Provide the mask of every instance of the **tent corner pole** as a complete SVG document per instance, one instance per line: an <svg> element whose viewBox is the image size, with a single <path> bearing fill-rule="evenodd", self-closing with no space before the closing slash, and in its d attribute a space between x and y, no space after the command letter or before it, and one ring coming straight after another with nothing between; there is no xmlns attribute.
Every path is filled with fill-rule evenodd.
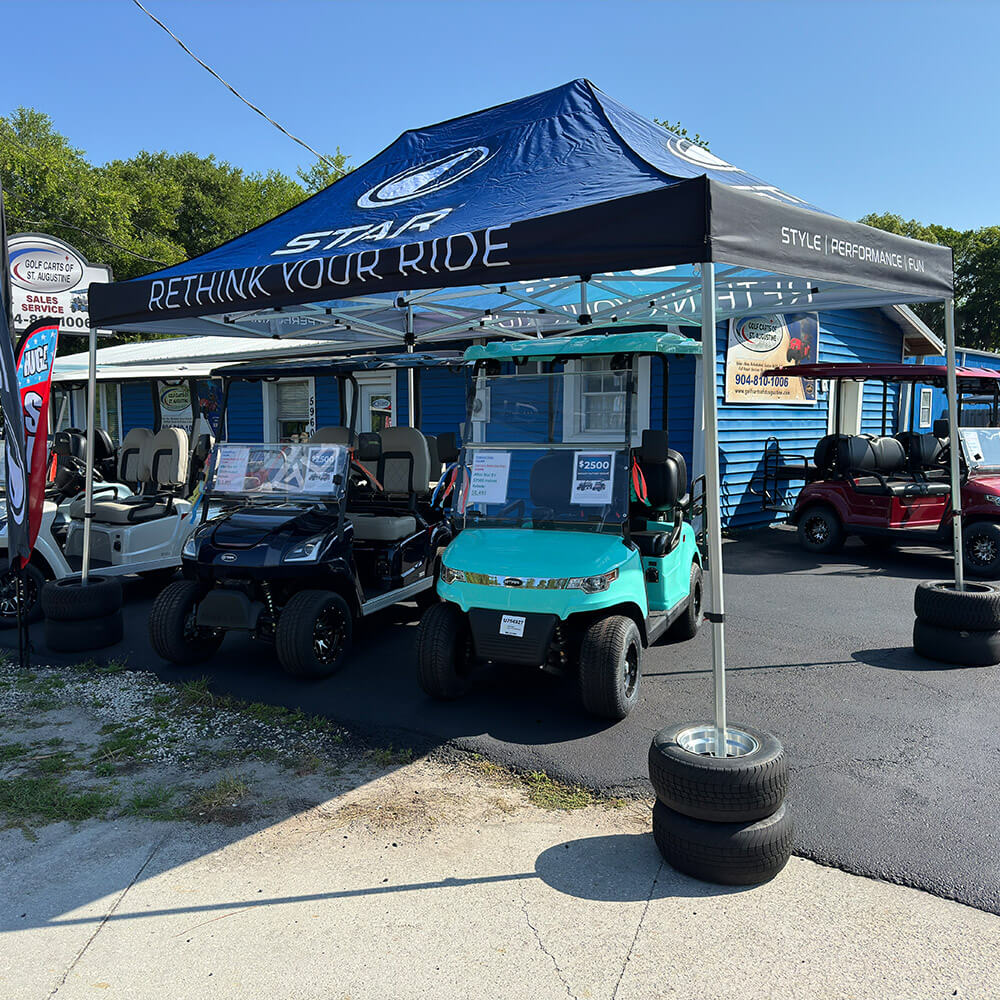
<svg viewBox="0 0 1000 1000"><path fill-rule="evenodd" d="M949 430L950 480L951 492L954 566L955 570L955 588L959 591L964 591L964 575L962 533L960 468L959 463L958 402L955 345L955 322L954 299L946 299L944 305L946 360L947 372L946 376Z"/></svg>
<svg viewBox="0 0 1000 1000"><path fill-rule="evenodd" d="M416 427L417 417L415 371L412 365L407 369L408 409L408 423L411 428ZM409 355L414 353L414 318L412 305L408 305L406 317L406 351Z"/></svg>
<svg viewBox="0 0 1000 1000"><path fill-rule="evenodd" d="M704 522L710 581L711 612L708 616L711 625L715 731L715 757L727 757L724 604L721 532L721 499L717 415L716 356L716 300L714 263L707 262L702 265L701 315L702 367L703 386L702 397L704 432L704 469L705 479Z"/></svg>
<svg viewBox="0 0 1000 1000"><path fill-rule="evenodd" d="M96 330L92 326L89 331L88 388L86 449L85 496L85 508L81 571L81 584L86 585L88 581L91 549L91 527L93 515L94 444L96 420Z"/></svg>

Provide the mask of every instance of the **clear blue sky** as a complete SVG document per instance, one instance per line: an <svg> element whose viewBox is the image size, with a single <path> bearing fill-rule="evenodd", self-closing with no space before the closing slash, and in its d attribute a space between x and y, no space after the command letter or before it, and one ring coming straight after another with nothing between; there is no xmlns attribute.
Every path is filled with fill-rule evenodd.
<svg viewBox="0 0 1000 1000"><path fill-rule="evenodd" d="M288 129L323 151L341 147L357 166L404 131L524 95L582 76L643 114L680 121L709 138L713 151L793 193L848 218L883 210L963 228L1000 223L997 165L1000 161L1000 3L756 2L445 2L213 2L143 1L202 58ZM208 152L248 169L296 169L309 155L237 101L128 0L0 4L6 61L0 115L21 104L39 108L96 161L129 156L141 148Z"/></svg>

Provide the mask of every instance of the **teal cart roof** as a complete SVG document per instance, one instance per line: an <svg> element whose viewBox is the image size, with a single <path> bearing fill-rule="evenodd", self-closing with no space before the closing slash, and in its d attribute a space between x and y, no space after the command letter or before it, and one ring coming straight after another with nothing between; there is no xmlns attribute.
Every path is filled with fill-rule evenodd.
<svg viewBox="0 0 1000 1000"><path fill-rule="evenodd" d="M465 362L491 359L506 360L521 358L546 359L583 356L629 354L690 355L701 353L701 343L676 333L647 331L604 335L598 334L504 342L497 341L468 348L464 355Z"/></svg>

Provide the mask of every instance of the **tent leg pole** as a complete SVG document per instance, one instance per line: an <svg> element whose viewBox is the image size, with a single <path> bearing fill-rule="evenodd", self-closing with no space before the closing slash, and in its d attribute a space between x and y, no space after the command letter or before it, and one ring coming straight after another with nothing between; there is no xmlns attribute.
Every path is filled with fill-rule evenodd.
<svg viewBox="0 0 1000 1000"><path fill-rule="evenodd" d="M948 403L951 501L953 513L953 546L956 590L964 591L964 576L961 507L961 489L959 457L958 411L955 345L955 324L954 299L949 299L944 301L945 313L945 336L947 375L947 399Z"/></svg>
<svg viewBox="0 0 1000 1000"><path fill-rule="evenodd" d="M84 585L88 582L91 546L91 524L93 516L93 481L94 467L93 463L96 416L96 330L92 327L89 332L88 398L87 413L85 500L84 534L83 541L81 573L81 581Z"/></svg>
<svg viewBox="0 0 1000 1000"><path fill-rule="evenodd" d="M718 444L716 366L716 304L714 263L702 264L702 285L701 322L704 429L704 457L705 491L704 514L711 597L712 668L714 689L715 756L726 757L727 739L723 570L722 565L720 479Z"/></svg>
<svg viewBox="0 0 1000 1000"><path fill-rule="evenodd" d="M407 371L408 405L408 423L411 428L416 427L417 403L415 393L415 371L411 366ZM408 354L414 354L413 307L408 305L406 320L406 350Z"/></svg>

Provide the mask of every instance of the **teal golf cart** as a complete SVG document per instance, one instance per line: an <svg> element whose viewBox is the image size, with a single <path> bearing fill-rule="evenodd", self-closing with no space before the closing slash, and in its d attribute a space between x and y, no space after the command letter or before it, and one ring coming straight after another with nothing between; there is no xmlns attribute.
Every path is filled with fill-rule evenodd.
<svg viewBox="0 0 1000 1000"><path fill-rule="evenodd" d="M623 719L638 701L643 649L669 632L679 640L694 637L702 618L702 559L690 520L695 511L683 456L669 447L666 430L641 430L647 416L638 412L638 372L655 363L664 365L664 397L651 402L657 415L665 408L667 360L672 355L701 353L699 343L668 332L634 332L488 344L469 348L464 358L472 367L461 453L451 477L458 534L440 556L437 592L441 600L422 616L418 636L419 680L431 697L452 700L468 691L478 662L490 661L577 675L583 706L595 716Z"/></svg>

